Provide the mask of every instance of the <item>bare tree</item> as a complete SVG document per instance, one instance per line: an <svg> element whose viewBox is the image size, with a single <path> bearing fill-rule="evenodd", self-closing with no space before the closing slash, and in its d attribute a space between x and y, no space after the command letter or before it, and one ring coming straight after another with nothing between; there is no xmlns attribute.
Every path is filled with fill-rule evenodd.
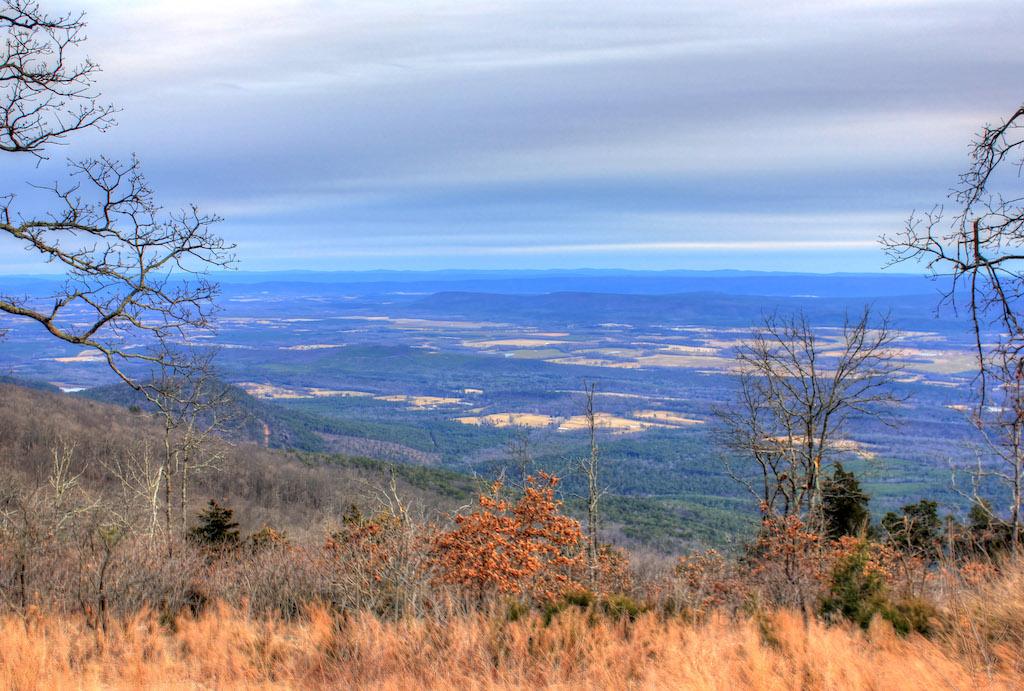
<svg viewBox="0 0 1024 691"><path fill-rule="evenodd" d="M773 312L754 327L750 337L735 349L738 367L734 400L715 409L715 434L728 474L747 488L763 508L766 517L775 515L809 517L815 528L821 530L822 477L835 456L843 450L843 436L854 416L871 416L892 424L891 404L904 400L892 387L903 365L892 348L896 335L885 316L873 318L869 306L859 316L846 318L837 339L827 338L815 331L802 311L787 317ZM742 469L733 467L733 458L745 464Z"/></svg>
<svg viewBox="0 0 1024 691"><path fill-rule="evenodd" d="M150 397L157 409L164 428L163 441L164 460L160 472L164 493L164 515L169 547L172 543L172 509L177 503L180 535L186 534L188 515L189 490L195 475L203 470L214 469L223 457L226 444L218 439L239 420L239 412L234 405L230 387L218 379L212 363L217 351L216 350L192 351L185 377L179 368L164 367L159 377L150 385L157 394ZM171 497L176 493L176 500Z"/></svg>
<svg viewBox="0 0 1024 691"><path fill-rule="evenodd" d="M4 0L0 7L0 28L6 29L7 37L4 48L0 50L0 151L27 153L43 158L46 145L60 143L68 134L87 129L106 129L113 124L114 107L98 102L99 94L94 89L94 79L99 67L88 59L76 63L71 55L85 40L83 14L70 14L52 17L43 12L35 1L28 0Z"/></svg>
<svg viewBox="0 0 1024 691"><path fill-rule="evenodd" d="M599 536L599 501L606 491L599 485L600 465L600 452L596 437L597 421L594 402L597 389L597 382L589 382L584 377L583 382L583 395L581 399L574 399L575 404L580 408L589 437L589 455L573 459L572 466L583 478L587 485L587 493L585 497L587 504L587 543L588 565L590 572L591 588L596 587L600 549Z"/></svg>
<svg viewBox="0 0 1024 691"><path fill-rule="evenodd" d="M529 429L522 427L515 427L514 432L515 436L506 443L506 451L511 462L520 488L526 490L531 468L536 465L533 455L533 447Z"/></svg>
<svg viewBox="0 0 1024 691"><path fill-rule="evenodd" d="M24 613L31 602L30 593L34 592L33 579L54 566L55 557L60 556L63 547L79 538L81 532L90 532L86 526L92 522L91 516L99 511L100 502L79 484L80 473L73 473L72 467L75 445L58 437L51 448L53 461L45 484L39 483L32 487L11 483L0 491L0 597Z"/></svg>
<svg viewBox="0 0 1024 691"><path fill-rule="evenodd" d="M160 492L164 476L165 461L163 457L154 450L148 440L143 439L135 446L124 449L101 460L101 464L118 482L120 496L111 509L119 525L128 530L134 530L137 525L138 514L144 514L145 531L151 541L155 541L159 524Z"/></svg>
<svg viewBox="0 0 1024 691"><path fill-rule="evenodd" d="M900 234L880 238L893 263L909 261L923 262L932 275L947 279L940 303L967 314L973 332L977 366L973 423L980 431L991 454L988 464L980 459L976 468L962 468L972 476L974 488L971 497L983 510L988 511L978 492L982 479L994 479L1010 489L1012 499L1009 509L1014 548L1019 548L1020 528L1022 456L1021 434L1024 429L1024 401L1021 384L1024 377L1024 322L1021 318L1024 281L1024 190L1019 182L1024 159L1024 104L1006 119L995 125L986 125L971 144L971 163L949 195L957 210L949 217L941 206L923 214L913 214Z"/></svg>
<svg viewBox="0 0 1024 691"><path fill-rule="evenodd" d="M950 305L955 311L966 310L972 326L978 363L978 407L984 407L992 372L1005 369L1021 372L1024 343L1024 326L1020 319L1021 299L1024 293L1024 197L1019 176L1024 160L1024 105L1006 120L996 125L987 125L971 144L971 164L949 196L958 209L949 217L942 206L929 212L912 214L902 232L880 238L892 264L909 261L923 262L932 275L949 279L939 305ZM996 375L997 383L1005 379L1005 375Z"/></svg>
<svg viewBox="0 0 1024 691"><path fill-rule="evenodd" d="M135 158L124 163L102 157L68 162L69 179L43 188L55 205L43 214L17 209L15 193L0 195L0 230L42 262L63 267L64 282L48 296L19 295L0 288L0 311L38 323L56 338L101 352L114 372L136 390L149 390L145 372L153 367L187 369L191 360L186 347L197 330L209 329L218 287L206 278L207 270L232 264L234 247L212 232L211 226L220 219L190 206L172 213L161 209ZM0 27L6 28L6 48L0 59L0 151L37 156L41 161L48 145L62 143L69 134L88 129L105 129L112 125L113 107L101 104L93 87L98 67L87 59L75 64L69 54L85 40L83 16L48 17L34 1L4 0L0 7Z"/></svg>
<svg viewBox="0 0 1024 691"><path fill-rule="evenodd" d="M979 453L976 464L972 466L952 467L952 490L971 502L993 524L1008 529L1012 552L1017 553L1021 546L1022 503L1024 503L1024 375L1010 367L990 372L990 377L1003 377L997 386L991 386L988 403L975 411L971 418L972 424L979 432L984 442L985 453ZM991 481L1009 490L1009 519L1004 519L993 512L991 503L984 497L985 485ZM966 491L958 486L957 475L969 477L970 490Z"/></svg>

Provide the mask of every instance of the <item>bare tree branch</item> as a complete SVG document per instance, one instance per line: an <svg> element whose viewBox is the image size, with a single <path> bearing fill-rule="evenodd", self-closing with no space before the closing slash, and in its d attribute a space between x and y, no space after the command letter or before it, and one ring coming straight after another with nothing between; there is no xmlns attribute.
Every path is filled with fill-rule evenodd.
<svg viewBox="0 0 1024 691"><path fill-rule="evenodd" d="M61 143L69 134L88 129L104 130L113 125L114 108L99 101L100 94L94 90L94 80L100 68L87 57L76 63L74 53L86 41L84 16L71 14L53 17L47 15L32 0L4 0L0 5L0 29L5 29L7 36L4 47L0 51L0 151L32 154L42 160L46 146Z"/></svg>
<svg viewBox="0 0 1024 691"><path fill-rule="evenodd" d="M1020 319L1024 289L1024 193L1019 180L1024 160L1024 104L998 125L986 125L971 145L971 164L949 195L958 211L947 219L941 206L925 214L913 214L900 234L880 239L892 262L922 261L933 276L947 279L940 304L966 311L973 333L977 367L974 390L976 402L972 422L981 433L997 467L1004 470L994 470L982 465L966 471L973 476L973 499L982 506L977 484L987 476L1011 489L1010 517L1015 551L1020 541L1022 474L1024 463L1021 435L1024 430L1024 322Z"/></svg>
<svg viewBox="0 0 1024 691"><path fill-rule="evenodd" d="M802 312L787 316L772 312L753 328L750 337L736 348L735 356L739 364L733 401L715 408L715 439L721 450L726 471L756 497L766 515L797 515L818 518L822 503L822 477L833 458L845 448L842 436L854 416L869 416L893 424L892 405L905 399L891 387L903 366L892 346L897 336L886 316L874 317L867 306L857 318L846 317L838 343L828 343L816 333ZM752 470L745 472L735 470L732 459L752 462Z"/></svg>
<svg viewBox="0 0 1024 691"><path fill-rule="evenodd" d="M1024 194L1019 185L1021 166L1024 162L1024 105L999 125L987 125L971 145L971 165L948 196L959 210L947 218L942 207L911 216L902 232L880 238L892 264L909 261L922 262L933 276L947 279L940 303L966 312L971 322L978 364L976 391L979 408L984 407L993 373L1001 368L1021 369L1021 353L1024 348L1024 327L1019 318L1024 286Z"/></svg>
<svg viewBox="0 0 1024 691"><path fill-rule="evenodd" d="M0 286L0 311L38 323L56 338L101 352L116 375L136 389L158 394L147 381L147 372L171 367L184 373L194 360L188 348L197 332L211 329L218 287L207 278L209 269L229 267L234 261L233 246L211 231L220 218L200 212L194 205L170 213L160 207L134 156L127 163L102 157L68 162L68 180L44 187L54 205L43 215L16 209L14 193L0 194L0 230L43 263L59 265L64 271L64 284L50 295L22 296ZM31 0L0 0L0 28L6 29L5 49L0 55L0 152L33 155L43 161L46 146L62 143L72 133L87 129L103 130L114 124L112 107L99 104L93 86L98 67L88 59L75 63L72 54L85 40L82 15L48 16Z"/></svg>

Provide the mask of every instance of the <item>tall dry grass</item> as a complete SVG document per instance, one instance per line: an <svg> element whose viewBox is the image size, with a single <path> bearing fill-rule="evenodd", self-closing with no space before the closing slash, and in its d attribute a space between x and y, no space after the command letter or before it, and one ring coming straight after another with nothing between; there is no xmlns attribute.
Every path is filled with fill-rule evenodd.
<svg viewBox="0 0 1024 691"><path fill-rule="evenodd" d="M898 637L886 623L876 621L867 632L848 625L827 625L788 611L736 620L715 613L699 625L650 613L616 622L579 609L566 610L547 624L536 614L511 622L498 614L475 614L447 620L415 619L385 621L365 612L348 617L317 607L293 621L247 617L239 610L220 605L195 618L180 618L172 628L162 624L153 612L115 621L102 636L88 627L83 617L65 618L34 612L25 618L10 616L0 620L0 686L13 689L114 688L391 688L412 689L461 688L562 688L813 689L1020 688L1020 650L990 646L988 661L978 665L977 649L958 648L953 638Z"/></svg>

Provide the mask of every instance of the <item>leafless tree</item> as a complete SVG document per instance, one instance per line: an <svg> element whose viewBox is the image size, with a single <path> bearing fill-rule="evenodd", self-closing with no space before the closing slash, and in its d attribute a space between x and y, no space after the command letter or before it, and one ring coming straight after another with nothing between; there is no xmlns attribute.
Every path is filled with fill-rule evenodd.
<svg viewBox="0 0 1024 691"><path fill-rule="evenodd" d="M72 472L72 460L75 450L74 444L58 438L52 446L52 464L45 484L39 483L35 487L13 483L4 487L0 494L0 560L0 597L24 613L30 603L36 577L61 556L62 548L69 542L79 538L81 533L91 531L84 525L89 525L100 506L99 500L80 485L80 475Z"/></svg>
<svg viewBox="0 0 1024 691"><path fill-rule="evenodd" d="M114 108L99 101L99 93L94 90L94 80L99 67L88 59L76 63L73 54L85 40L83 14L49 16L32 0L5 0L0 6L0 28L6 29L7 37L4 48L0 50L0 151L26 153L42 158L47 145L60 143L68 134L87 129L105 129L113 125Z"/></svg>
<svg viewBox="0 0 1024 691"><path fill-rule="evenodd" d="M948 196L958 208L953 215L947 215L943 207L936 207L929 212L912 214L902 232L880 238L892 264L909 261L923 262L933 276L948 279L939 305L949 305L956 311L965 310L972 325L978 364L978 407L984 407L993 372L1003 369L1022 371L1021 353L1024 348L1024 323L1020 321L1021 299L1024 294L1024 193L1020 186L1020 173L1024 158L1024 105L998 125L987 125L971 144L971 165ZM1005 379L1005 375L996 375L997 383Z"/></svg>
<svg viewBox="0 0 1024 691"><path fill-rule="evenodd" d="M176 503L179 515L179 535L184 535L187 530L189 490L195 474L208 469L215 469L224 456L227 444L220 438L238 422L240 415L233 403L230 387L218 379L212 363L217 351L211 350L193 350L184 376L180 368L164 367L159 377L151 385L156 394L150 397L157 409L164 429L163 440L163 463L160 472L164 494L164 516L169 545L173 544L172 513ZM176 502L171 496L177 493Z"/></svg>
<svg viewBox="0 0 1024 691"><path fill-rule="evenodd" d="M993 463L981 462L968 472L974 477L972 497L984 509L977 487L982 478L995 479L1011 489L1010 523L1014 534L1014 549L1019 545L1022 458L1021 433L1024 429L1024 408L1021 391L1024 374L1024 322L1021 318L1024 281L1024 190L1019 182L1024 159L1024 104L1001 123L986 125L971 144L971 163L949 195L957 210L949 217L941 206L922 214L913 213L902 233L880 239L893 263L909 261L923 262L933 275L947 280L939 306L948 305L957 313L964 311L970 321L977 360L977 375L974 388L975 402L973 421L982 434Z"/></svg>
<svg viewBox="0 0 1024 691"><path fill-rule="evenodd" d="M822 477L834 457L842 450L843 436L854 416L871 416L892 424L892 405L904 399L892 387L903 365L892 347L896 336L886 316L873 317L869 307L855 317L847 316L837 339L827 338L814 330L803 312L787 316L772 312L753 328L751 336L736 348L735 396L731 402L715 408L715 437L729 475L746 487L763 508L766 515L809 517L816 528L821 529ZM734 461L744 463L743 468L733 468Z"/></svg>
<svg viewBox="0 0 1024 691"><path fill-rule="evenodd" d="M589 437L589 455L575 458L572 462L573 467L587 483L587 493L584 497L587 504L587 543L588 565L590 571L591 587L596 587L600 551L599 534L599 501L606 491L599 484L600 470L600 451L596 436L597 420L595 409L595 395L597 391L597 382L589 382L584 377L582 398L573 400L581 411Z"/></svg>
<svg viewBox="0 0 1024 691"><path fill-rule="evenodd" d="M952 490L970 501L996 525L1008 528L1012 552L1017 553L1021 547L1022 502L1024 502L1024 375L1012 368L993 370L991 377L1004 377L998 386L993 386L987 404L974 412L970 419L984 441L984 452L979 454L975 466L952 467ZM987 482L995 482L1008 490L1010 496L1008 521L991 511L991 504L983 495ZM957 475L969 477L969 490L962 489L957 481Z"/></svg>
<svg viewBox="0 0 1024 691"><path fill-rule="evenodd" d="M527 487L531 468L536 465L533 455L533 447L530 432L528 428L517 427L514 431L515 436L506 443L506 450L519 483L519 487L525 491Z"/></svg>
<svg viewBox="0 0 1024 691"><path fill-rule="evenodd" d="M210 329L218 287L206 278L207 270L233 263L233 247L211 231L219 217L202 213L193 205L170 213L160 207L135 158L121 162L102 157L68 162L68 180L42 188L54 205L44 214L17 208L15 193L0 195L0 230L43 263L56 264L64 270L64 281L51 295L19 295L0 288L0 311L36 322L56 338L101 352L116 375L138 390L149 390L146 372L153 367L187 368L191 359L186 347L197 330ZM44 158L46 148L83 129L105 129L113 124L113 107L99 103L93 82L99 67L87 59L74 63L71 54L85 40L83 16L48 17L36 3L25 0L1 0L0 27L6 29L6 47L0 59L0 151Z"/></svg>
<svg viewBox="0 0 1024 691"><path fill-rule="evenodd" d="M142 439L137 444L101 459L101 464L118 483L119 497L109 504L118 524L128 531L137 528L139 515L144 516L145 532L151 542L155 540L159 525L160 493L164 477L165 460L154 448L148 439Z"/></svg>

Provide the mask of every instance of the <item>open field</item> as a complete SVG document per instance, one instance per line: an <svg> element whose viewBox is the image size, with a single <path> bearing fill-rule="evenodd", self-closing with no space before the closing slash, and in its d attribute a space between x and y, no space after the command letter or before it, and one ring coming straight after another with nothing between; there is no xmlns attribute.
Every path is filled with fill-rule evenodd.
<svg viewBox="0 0 1024 691"><path fill-rule="evenodd" d="M488 415L475 417L469 416L455 418L456 420L465 424L488 425L499 427L506 427L510 426L521 427L541 428L550 426L556 423L557 419L550 416L527 413L495 413Z"/></svg>
<svg viewBox="0 0 1024 691"><path fill-rule="evenodd" d="M55 362L66 363L106 363L105 359L102 354L92 351L81 351L74 355L66 357L55 357L49 359Z"/></svg>
<svg viewBox="0 0 1024 691"><path fill-rule="evenodd" d="M615 368L624 369L640 369L640 364L636 362L611 360L583 356L579 357L555 357L546 361L554 364L584 367Z"/></svg>
<svg viewBox="0 0 1024 691"><path fill-rule="evenodd" d="M867 633L850 625L829 625L788 612L734 620L719 615L697 624L645 613L635 621L588 620L587 613L569 609L547 625L537 613L509 623L499 614L471 614L452 620L383 621L365 612L343 617L317 607L293 621L281 621L224 607L213 607L197 618L180 617L173 629L159 625L157 613L141 612L135 617L112 621L105 635L90 629L83 616L65 617L38 611L25 619L9 615L0 621L0 686L19 689L180 688L322 688L428 689L451 688L500 689L522 688L605 689L647 688L704 689L861 689L1020 688L1020 659L1013 640L981 659L966 630L962 650L951 640L898 637L886 622L875 623Z"/></svg>
<svg viewBox="0 0 1024 691"><path fill-rule="evenodd" d="M704 420L688 418L674 412L662 410L643 410L634 413L634 417L643 420L648 420L676 425L696 425L705 424Z"/></svg>
<svg viewBox="0 0 1024 691"><path fill-rule="evenodd" d="M464 341L463 345L469 347L487 349L498 347L531 348L542 348L561 342L557 341L527 338L514 338L512 339L503 339L472 341Z"/></svg>
<svg viewBox="0 0 1024 691"><path fill-rule="evenodd" d="M596 413L595 418L596 428L613 433L636 432L657 427L666 427L667 425L601 413ZM568 417L559 424L559 431L571 431L587 429L588 424L587 419L581 415Z"/></svg>
<svg viewBox="0 0 1024 691"><path fill-rule="evenodd" d="M499 427L518 427L541 428L557 425L558 431L579 431L587 428L587 420L582 416L573 416L565 418L557 418L546 415L526 413L498 413L484 416L462 416L454 419L465 424L488 425ZM703 424L702 421L685 419L668 413L661 419L651 415L645 416L639 413L631 417L619 417L599 412L595 417L597 427L603 431L618 434L626 432L636 432L657 427L671 427L684 424Z"/></svg>
<svg viewBox="0 0 1024 691"><path fill-rule="evenodd" d="M412 408L426 408L440 406L450 406L459 404L463 402L461 398L429 396L421 396L400 394L398 395L374 396L375 399L384 401L405 403Z"/></svg>
<svg viewBox="0 0 1024 691"><path fill-rule="evenodd" d="M456 397L445 397L401 394L383 395L376 395L370 392L360 391L327 389L314 387L296 388L290 388L250 382L240 382L237 386L250 394L259 398L268 399L294 399L327 397L334 396L360 398L370 398L381 401L407 404L410 408L421 409L431 408L439 406L451 406L463 404L463 399Z"/></svg>
<svg viewBox="0 0 1024 691"><path fill-rule="evenodd" d="M636 360L639 365L645 367L681 367L698 369L713 369L721 371L728 371L734 367L735 363L732 359L706 356L667 354L654 355L641 357Z"/></svg>

